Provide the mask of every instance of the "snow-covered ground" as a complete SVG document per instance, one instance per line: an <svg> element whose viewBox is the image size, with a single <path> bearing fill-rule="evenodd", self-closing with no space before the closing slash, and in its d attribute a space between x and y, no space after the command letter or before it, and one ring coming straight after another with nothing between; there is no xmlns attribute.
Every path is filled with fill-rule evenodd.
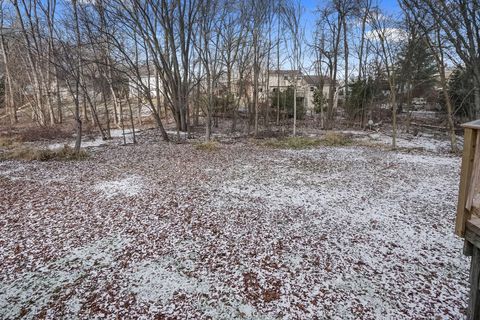
<svg viewBox="0 0 480 320"><path fill-rule="evenodd" d="M436 138L431 134L422 133L416 136L410 134L404 134L400 135L397 139L397 147L407 149L416 149L439 153L444 152L448 152L451 148L451 144L449 140ZM372 143L376 143L382 145L391 145L392 141L392 137L381 132L376 133L368 133L363 139L368 142ZM463 145L463 137L457 136L457 147L461 149Z"/></svg>
<svg viewBox="0 0 480 320"><path fill-rule="evenodd" d="M110 134L111 140L105 140L100 136L98 136L93 139L82 139L81 148L88 148L104 146L108 144L118 144L124 142L123 137L125 133L125 143L133 143L133 131L130 129L120 130L122 129L111 129ZM59 149L67 145L72 148L75 146L75 140L70 141L51 143L46 146L48 149L53 150ZM141 133L137 130L135 130L136 135Z"/></svg>
<svg viewBox="0 0 480 320"><path fill-rule="evenodd" d="M101 146L88 160L77 162L0 162L0 318L90 319L94 318L265 319L464 319L468 284L468 259L462 256L462 241L453 235L454 218L458 185L460 158L433 151L394 152L374 147L322 147L306 150L273 150L244 141L233 144L221 144L219 150L211 152L197 150L190 144L166 144L146 133L139 136L139 146Z"/></svg>

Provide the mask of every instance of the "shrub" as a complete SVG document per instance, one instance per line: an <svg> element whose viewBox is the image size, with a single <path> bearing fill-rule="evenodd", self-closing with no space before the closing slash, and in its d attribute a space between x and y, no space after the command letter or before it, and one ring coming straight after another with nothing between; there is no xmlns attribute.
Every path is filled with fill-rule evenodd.
<svg viewBox="0 0 480 320"><path fill-rule="evenodd" d="M277 98L278 92L274 91L271 95L272 107L277 109L277 103L279 102L280 110L286 110L288 117L291 118L294 116L294 88L290 85L286 90L280 93L280 101ZM297 93L296 101L297 117L299 120L303 119L306 113L304 106L304 102L303 97L299 97Z"/></svg>
<svg viewBox="0 0 480 320"><path fill-rule="evenodd" d="M362 113L365 114L370 106L372 99L376 93L374 82L370 79L365 80L358 80L353 82L349 84L349 93L344 109L348 118L351 120L355 120L362 117Z"/></svg>
<svg viewBox="0 0 480 320"><path fill-rule="evenodd" d="M53 159L64 160L82 160L88 158L88 153L84 150L80 150L77 154L74 149L75 148L72 148L67 145L66 144L63 148L53 151L54 155Z"/></svg>
<svg viewBox="0 0 480 320"><path fill-rule="evenodd" d="M300 136L277 139L270 139L260 145L274 148L285 149L306 149L316 147L321 145L332 146L345 146L351 144L352 140L344 134L338 132L328 131L323 137L319 139L310 137L304 137Z"/></svg>
<svg viewBox="0 0 480 320"><path fill-rule="evenodd" d="M332 131L328 131L323 137L321 141L326 145L329 146L343 146L348 145L351 143L351 139L350 139L345 135L342 133Z"/></svg>
<svg viewBox="0 0 480 320"><path fill-rule="evenodd" d="M473 75L471 69L456 68L450 77L448 85L448 90L450 97L456 116L468 120L474 120L475 108ZM446 113L446 105L442 94L442 106Z"/></svg>
<svg viewBox="0 0 480 320"><path fill-rule="evenodd" d="M323 94L323 92L318 89L317 88L314 92L314 112L317 114L319 114L323 112L326 112L327 103L327 99Z"/></svg>

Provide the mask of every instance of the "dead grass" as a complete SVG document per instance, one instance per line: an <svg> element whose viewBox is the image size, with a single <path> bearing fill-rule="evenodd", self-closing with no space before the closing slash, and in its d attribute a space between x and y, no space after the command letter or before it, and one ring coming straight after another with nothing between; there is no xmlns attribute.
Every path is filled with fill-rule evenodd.
<svg viewBox="0 0 480 320"><path fill-rule="evenodd" d="M422 147L401 147L397 146L396 148L392 148L392 146L388 144L383 144L379 142L375 141L356 140L355 143L356 146L371 148L373 148L385 151L389 151L407 153L432 153L426 149ZM460 156L462 154L458 153L456 155Z"/></svg>
<svg viewBox="0 0 480 320"><path fill-rule="evenodd" d="M0 155L0 160L13 160L40 161L59 160L63 161L80 160L86 159L88 157L88 153L82 149L79 153L75 153L74 149L68 146L64 146L63 148L57 150L41 149L37 149L29 147L21 147L17 148L7 151Z"/></svg>
<svg viewBox="0 0 480 320"><path fill-rule="evenodd" d="M323 145L332 146L344 146L352 144L352 140L344 134L339 132L329 131L322 137L321 141Z"/></svg>
<svg viewBox="0 0 480 320"><path fill-rule="evenodd" d="M18 139L22 141L33 141L46 140L63 139L67 139L72 137L71 133L59 127L29 127L18 132Z"/></svg>
<svg viewBox="0 0 480 320"><path fill-rule="evenodd" d="M21 142L18 137L9 137L3 136L5 137L0 137L0 147L6 147L8 148L17 146L22 143Z"/></svg>
<svg viewBox="0 0 480 320"><path fill-rule="evenodd" d="M198 150L206 151L210 152L217 151L219 148L220 147L218 142L214 141L210 140L212 141L208 141L195 144L195 149Z"/></svg>
<svg viewBox="0 0 480 320"><path fill-rule="evenodd" d="M322 141L318 139L298 136L299 137L290 137L279 139L270 139L261 144L268 147L282 149L306 149L318 146L322 144Z"/></svg>
<svg viewBox="0 0 480 320"><path fill-rule="evenodd" d="M349 137L342 133L330 131L328 131L325 135L320 138L306 137L299 136L293 137L289 137L276 139L276 138L268 140L259 144L261 145L273 148L284 149L305 149L312 148L323 145L326 146L344 146L351 145L352 141Z"/></svg>

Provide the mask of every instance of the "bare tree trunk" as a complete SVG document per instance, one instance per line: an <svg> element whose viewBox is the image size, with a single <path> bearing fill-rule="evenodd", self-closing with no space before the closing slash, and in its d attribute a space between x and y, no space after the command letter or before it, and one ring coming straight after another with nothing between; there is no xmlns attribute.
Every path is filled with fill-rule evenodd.
<svg viewBox="0 0 480 320"><path fill-rule="evenodd" d="M293 136L296 136L296 130L297 112L297 88L296 79L295 77L294 91L293 102L294 106L293 123Z"/></svg>
<svg viewBox="0 0 480 320"><path fill-rule="evenodd" d="M106 95L104 87L102 87L101 94L102 94L102 98L106 120L106 124L107 130L106 137L107 139L111 139L111 134L110 119L110 115L108 107Z"/></svg>
<svg viewBox="0 0 480 320"><path fill-rule="evenodd" d="M396 93L395 80L392 79L391 90L390 90L391 95L392 113L392 148L396 150L397 130L397 108Z"/></svg>
<svg viewBox="0 0 480 320"><path fill-rule="evenodd" d="M277 49L277 100L276 121L276 123L277 127L280 123L280 30L281 20L281 16L278 12L277 17L277 45L276 43Z"/></svg>
<svg viewBox="0 0 480 320"><path fill-rule="evenodd" d="M200 106L200 88L201 68L201 64L199 64L198 77L198 81L196 95L195 111L194 120L194 126L197 127L199 126L199 122Z"/></svg>
<svg viewBox="0 0 480 320"><path fill-rule="evenodd" d="M75 115L74 115L76 123L76 132L75 153L80 153L82 134L82 121L80 115L80 109L79 100L80 88L81 74L80 76L81 68L81 52L80 54L81 42L78 15L77 4L77 0L72 0L73 11L74 15L74 19L76 42L76 47L77 51L76 54L77 58L75 80L75 95L74 99L75 103Z"/></svg>
<svg viewBox="0 0 480 320"><path fill-rule="evenodd" d="M27 60L31 71L36 102L35 111L38 117L39 124L43 126L46 124L44 115L43 102L43 97L42 86L40 82L39 77L40 68L35 62L33 51L34 51L32 43L29 36L29 31L27 31L24 21L25 14L30 21L31 19L31 12L23 14L20 10L18 0L13 0L12 3L14 5L17 15L18 21L20 25L22 34L25 42L27 55L26 53Z"/></svg>
<svg viewBox="0 0 480 320"><path fill-rule="evenodd" d="M254 30L253 42L254 58L253 66L254 86L253 91L254 97L253 95L254 103L254 136L256 137L258 134L258 100L259 74L259 58L258 54L259 48L259 44L258 27Z"/></svg>
<svg viewBox="0 0 480 320"><path fill-rule="evenodd" d="M56 119L58 123L62 123L63 121L62 103L61 99L59 79L59 72L56 60L55 52L54 31L54 22L56 10L56 0L47 0L47 7L44 11L47 17L48 34L49 36L48 41L48 45L49 55L48 62L51 66L53 63L53 77L55 84L55 96L57 113L57 117ZM52 80L48 80L48 85L50 86Z"/></svg>
<svg viewBox="0 0 480 320"><path fill-rule="evenodd" d="M349 50L347 34L348 33L347 26L347 22L345 18L344 17L343 23L344 43L344 56L345 54L344 61L345 64L344 69L344 98L347 102L349 86L348 88L348 80L349 56Z"/></svg>
<svg viewBox="0 0 480 320"><path fill-rule="evenodd" d="M367 6L363 9L365 10L362 16L361 23L361 35L359 53L359 63L357 80L360 81L362 78L363 74L363 59L365 43L366 28L366 24L369 13L370 5L370 0L367 0Z"/></svg>
<svg viewBox="0 0 480 320"><path fill-rule="evenodd" d="M59 73L57 65L55 64L54 68L55 74L56 98L57 108L57 114L58 118L57 119L59 123L63 123L63 119L62 102L60 90L59 77Z"/></svg>
<svg viewBox="0 0 480 320"><path fill-rule="evenodd" d="M207 72L207 98L206 119L206 140L210 142L211 136L211 120L212 101L211 82L209 69L207 66L206 70Z"/></svg>
<svg viewBox="0 0 480 320"><path fill-rule="evenodd" d="M337 31L335 35L334 44L334 49L332 53L333 57L333 62L331 66L331 81L329 89L328 103L327 112L327 128L330 129L333 127L334 113L334 101L337 83L337 76L338 60L339 50L340 38L342 27L342 22L343 18L339 15L337 22Z"/></svg>
<svg viewBox="0 0 480 320"><path fill-rule="evenodd" d="M0 30L0 46L4 63L5 73L5 86L6 92L5 103L7 112L9 116L10 122L12 124L17 123L18 121L15 104L13 85L12 86L13 79L10 72L10 63L7 51L7 47L5 39L1 29ZM0 28L3 28L3 19L0 24Z"/></svg>
<svg viewBox="0 0 480 320"><path fill-rule="evenodd" d="M133 112L131 102L129 98L127 96L127 101L129 109L129 115L131 128L132 136L132 140L133 144L135 144L137 143L136 138L136 134L135 129Z"/></svg>

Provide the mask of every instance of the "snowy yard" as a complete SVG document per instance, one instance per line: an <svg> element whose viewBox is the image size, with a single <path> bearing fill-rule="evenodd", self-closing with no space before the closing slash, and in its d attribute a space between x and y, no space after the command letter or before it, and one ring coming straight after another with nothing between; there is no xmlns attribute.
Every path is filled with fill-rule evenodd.
<svg viewBox="0 0 480 320"><path fill-rule="evenodd" d="M139 146L119 146L112 144L97 148L88 160L76 162L0 162L0 318L90 319L94 318L241 319L463 319L467 300L469 260L462 255L462 241L453 235L461 158L433 151L394 152L375 147L319 147L307 150L277 150L246 142L221 145L218 151L197 151L192 144L166 144L148 135L141 135Z"/></svg>

